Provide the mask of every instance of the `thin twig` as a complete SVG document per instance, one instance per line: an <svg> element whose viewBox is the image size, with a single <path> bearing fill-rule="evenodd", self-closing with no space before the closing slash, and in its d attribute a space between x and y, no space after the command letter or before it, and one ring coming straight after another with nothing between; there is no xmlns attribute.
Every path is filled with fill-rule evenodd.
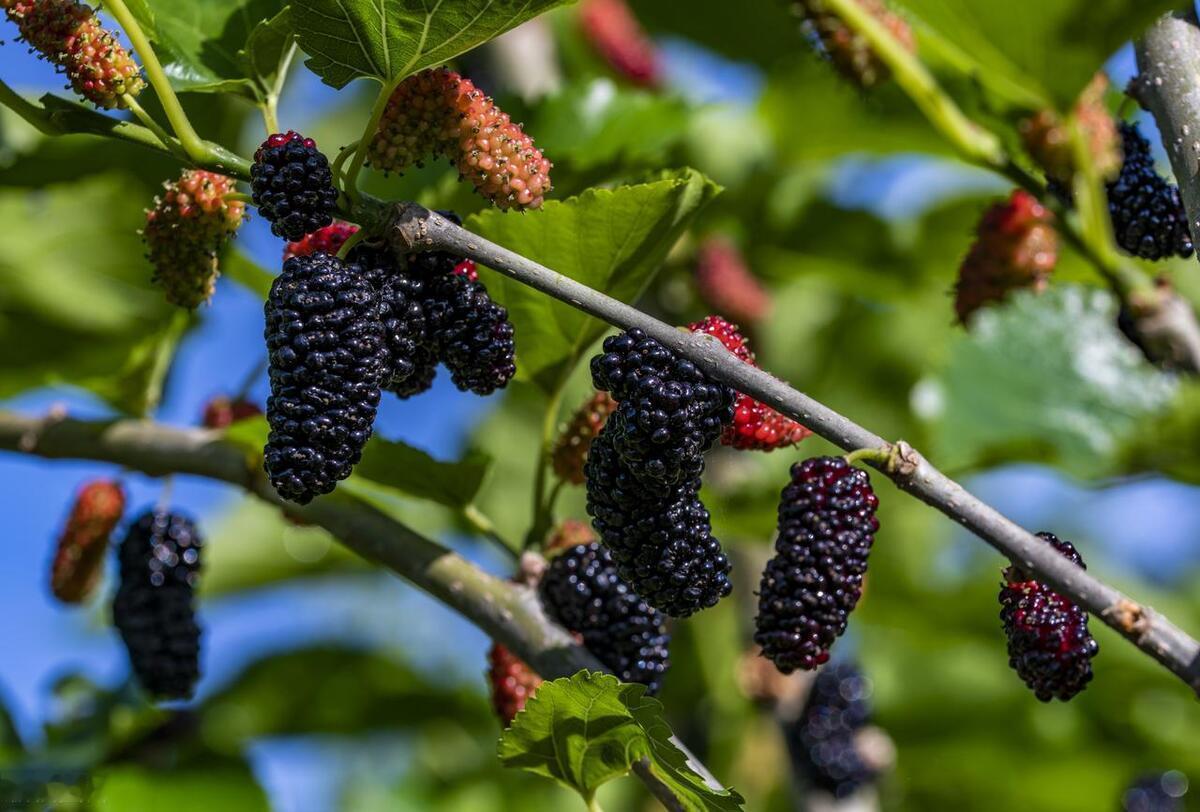
<svg viewBox="0 0 1200 812"><path fill-rule="evenodd" d="M388 234L395 251L442 250L471 259L622 329L638 328L697 365L715 379L781 411L846 451L887 445L884 439L758 368L738 361L717 339L673 327L522 256L489 241L416 204L397 204ZM1105 622L1200 693L1200 643L1149 607L1134 601L1059 555L1054 549L971 494L925 460L907 444L897 443L897 461L885 472L902 488L976 534L1021 568L1032 573Z"/></svg>

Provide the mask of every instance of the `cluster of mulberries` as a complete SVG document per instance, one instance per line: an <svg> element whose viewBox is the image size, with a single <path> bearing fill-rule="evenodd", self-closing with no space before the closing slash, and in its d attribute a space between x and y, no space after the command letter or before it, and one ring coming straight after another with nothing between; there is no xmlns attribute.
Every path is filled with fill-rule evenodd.
<svg viewBox="0 0 1200 812"><path fill-rule="evenodd" d="M755 325L769 315L771 304L770 297L759 281L750 271L741 253L733 243L723 238L715 237L706 240L700 247L696 258L695 281L701 299L710 307L748 325Z"/></svg>
<svg viewBox="0 0 1200 812"><path fill-rule="evenodd" d="M776 555L768 562L761 579L755 641L783 673L813 669L829 660L829 649L846 628L848 617L860 598L867 569L867 559L879 524L875 515L878 502L866 472L840 457L815 457L793 465L789 484L782 491L778 512L778 535L775 546Z"/></svg>
<svg viewBox="0 0 1200 812"><path fill-rule="evenodd" d="M740 450L755 450L768 451L793 446L812 434L810 430L785 415L745 394L739 392L736 396L733 420L725 429L721 437L722 443ZM727 349L745 363L756 365L756 359L747 339L739 332L738 327L719 316L709 316L688 326L694 332L702 332L718 338Z"/></svg>
<svg viewBox="0 0 1200 812"><path fill-rule="evenodd" d="M1135 780L1123 794L1121 801L1121 812L1184 812L1185 807L1184 798L1188 790L1188 778L1178 771L1169 771L1165 773L1148 774L1141 776Z"/></svg>
<svg viewBox="0 0 1200 812"><path fill-rule="evenodd" d="M1056 698L1065 702L1084 689L1092 677L1091 659L1098 653L1098 645L1088 631L1088 617L1085 611L1046 585L1030 577L1014 565L1006 569L999 597L1002 609L1000 615L1008 640L1009 664L1042 702ZM1037 534L1058 552L1081 568L1087 569L1073 545L1047 532Z"/></svg>
<svg viewBox="0 0 1200 812"><path fill-rule="evenodd" d="M662 72L657 47L647 36L626 0L586 0L580 5L579 18L583 33L592 46L614 71L633 83L647 87L656 87L661 83Z"/></svg>
<svg viewBox="0 0 1200 812"><path fill-rule="evenodd" d="M245 218L245 205L239 201L226 199L226 195L235 191L233 179L217 173L190 169L184 171L178 180L164 184L165 192L156 198L154 207L147 212L142 235L154 273L153 281L163 288L168 301L178 306L192 309L209 300L213 294L219 271L218 264L219 254L229 239L234 236Z"/></svg>
<svg viewBox="0 0 1200 812"><path fill-rule="evenodd" d="M182 515L150 510L133 523L119 549L120 585L113 602L113 619L128 651L134 674L147 693L158 698L179 699L190 697L199 673L199 646L200 630L195 618L193 595L199 572L202 540L193 523Z"/></svg>
<svg viewBox="0 0 1200 812"><path fill-rule="evenodd" d="M856 666L847 662L837 662L820 669L815 678L806 704L799 717L785 728L785 736L794 771L808 783L839 798L845 798L878 777L878 769L864 759L859 750L857 735L871 722L870 683Z"/></svg>
<svg viewBox="0 0 1200 812"><path fill-rule="evenodd" d="M589 448L585 470L588 512L599 535L612 554L621 576L654 608L680 618L712 605L730 592L729 562L711 532L710 516L698 497L705 454L732 417L733 391L709 380L692 363L679 357L638 329L605 339L602 353L593 358L591 368L595 388L610 392L619 405Z"/></svg>
<svg viewBox="0 0 1200 812"><path fill-rule="evenodd" d="M274 235L296 242L308 234L331 224L338 197L328 159L317 148L314 140L292 131L270 135L256 151L251 169L252 198L261 215L270 222Z"/></svg>
<svg viewBox="0 0 1200 812"><path fill-rule="evenodd" d="M231 398L223 394L212 398L205 404L202 415L201 423L205 428L214 429L224 429L236 422L264 414L262 410L256 403L243 397Z"/></svg>
<svg viewBox="0 0 1200 812"><path fill-rule="evenodd" d="M385 171L402 171L421 162L427 155L445 155L453 161L461 176L471 181L477 191L500 208L533 209L541 206L545 196L551 189L549 174L552 165L534 145L532 139L469 80L454 72L442 68L425 70L402 81L389 99L378 130L369 147L369 160L372 166Z"/></svg>
<svg viewBox="0 0 1200 812"><path fill-rule="evenodd" d="M1073 115L1084 136L1094 166L1102 177L1110 177L1116 173L1121 161L1116 125L1104 102L1104 96L1109 86L1107 77L1099 72L1084 89L1075 103ZM1055 110L1044 109L1018 122L1018 128L1024 146L1034 160L1046 173L1049 178L1068 184L1075 171L1075 159L1069 126Z"/></svg>
<svg viewBox="0 0 1200 812"><path fill-rule="evenodd" d="M807 21L827 58L842 75L864 88L870 88L889 78L890 71L884 62L880 60L865 38L846 25L825 0L796 0L793 5L797 14ZM907 51L915 51L915 39L907 22L890 10L882 0L856 0L867 12L878 19Z"/></svg>
<svg viewBox="0 0 1200 812"><path fill-rule="evenodd" d="M1178 187L1158 174L1148 141L1133 124L1121 123L1121 130L1124 158L1118 178L1107 186L1108 204L1116 242L1126 251L1144 259L1157 260L1175 256L1190 257L1194 250L1186 213L1182 204Z"/></svg>
<svg viewBox="0 0 1200 812"><path fill-rule="evenodd" d="M607 391L597 391L582 404L561 432L552 451L551 459L556 476L563 481L576 485L584 484L584 467L589 449L593 441L617 407L617 403Z"/></svg>
<svg viewBox="0 0 1200 812"><path fill-rule="evenodd" d="M501 644L494 642L488 653L489 668L488 678L491 689L491 697L494 710L504 726L509 726L514 718L524 707L528 699L536 690L542 681L541 677L526 663Z"/></svg>
<svg viewBox="0 0 1200 812"><path fill-rule="evenodd" d="M1004 300L1013 289L1029 288L1041 292L1057 262L1057 233L1053 225L1053 214L1025 190L1015 189L1008 201L996 203L984 213L979 223L975 240L961 264L955 290L955 309L960 322L966 324L973 313L985 305Z"/></svg>
<svg viewBox="0 0 1200 812"><path fill-rule="evenodd" d="M59 537L51 568L51 591L58 600L71 604L82 602L94 591L103 568L103 560L111 534L123 515L125 504L124 491L119 483L111 480L97 479L86 483L78 492L65 525Z"/></svg>
<svg viewBox="0 0 1200 812"><path fill-rule="evenodd" d="M0 6L17 26L22 39L66 76L75 92L102 108L108 109L126 106L123 97L137 95L145 87L139 68L130 54L117 40L114 34L103 28L91 7L76 0L0 0Z"/></svg>
<svg viewBox="0 0 1200 812"><path fill-rule="evenodd" d="M315 496L332 491L338 481L348 477L369 437L390 362L377 293L357 265L348 264L329 254L320 253L289 259L273 284L265 307L271 393L267 405L267 418L271 429L264 454L264 467L280 496L303 505Z"/></svg>
<svg viewBox="0 0 1200 812"><path fill-rule="evenodd" d="M296 256L305 256L319 252L336 255L347 240L360 230L358 226L338 220L334 222L300 238L286 243L283 257L284 261Z"/></svg>
<svg viewBox="0 0 1200 812"><path fill-rule="evenodd" d="M666 631L666 617L647 603L620 577L609 550L593 540L564 550L552 558L539 584L539 595L548 614L566 629L580 636L585 647L624 682L638 682L647 686L648 694L657 693L669 664L668 651L670 636Z"/></svg>

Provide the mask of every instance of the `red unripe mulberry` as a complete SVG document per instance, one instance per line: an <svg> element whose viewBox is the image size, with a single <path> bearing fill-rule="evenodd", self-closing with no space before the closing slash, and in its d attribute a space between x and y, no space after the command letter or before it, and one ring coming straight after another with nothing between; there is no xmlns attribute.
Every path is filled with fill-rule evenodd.
<svg viewBox="0 0 1200 812"><path fill-rule="evenodd" d="M339 220L308 234L295 241L290 241L286 244L283 257L284 261L297 256L307 256L318 252L322 252L331 255L336 255L347 240L359 230L359 226Z"/></svg>
<svg viewBox="0 0 1200 812"><path fill-rule="evenodd" d="M51 589L54 596L64 603L80 603L92 593L99 579L110 535L122 517L125 504L124 492L120 484L112 480L100 479L88 482L78 492L65 526L59 538L51 570Z"/></svg>
<svg viewBox="0 0 1200 812"><path fill-rule="evenodd" d="M402 81L389 99L378 130L369 147L370 165L385 171L402 171L431 155L449 157L463 178L470 180L478 192L500 208L532 209L540 207L551 186L549 175L552 165L535 146L531 138L468 79L444 68L425 70Z"/></svg>
<svg viewBox="0 0 1200 812"><path fill-rule="evenodd" d="M661 66L656 46L649 38L625 0L586 0L580 5L579 18L583 33L593 47L615 72L636 84L648 87L655 87L661 82Z"/></svg>
<svg viewBox="0 0 1200 812"><path fill-rule="evenodd" d="M741 450L756 450L769 451L794 445L811 435L811 431L785 415L745 394L739 392L736 396L733 421L724 429L721 439L722 443ZM719 316L709 316L688 326L694 332L703 332L718 338L728 350L744 362L756 366L756 360L747 340L739 331L737 326Z"/></svg>
<svg viewBox="0 0 1200 812"><path fill-rule="evenodd" d="M1100 175L1107 178L1115 175L1121 167L1121 143L1116 123L1104 103L1104 96L1110 84L1104 73L1098 73L1082 91L1073 108L1073 113L1085 141L1093 163ZM1069 182L1076 169L1076 163L1069 125L1055 110L1044 109L1020 121L1018 127L1025 148L1050 178L1064 183Z"/></svg>
<svg viewBox="0 0 1200 812"><path fill-rule="evenodd" d="M128 51L117 41L115 35L101 26L92 7L74 0L0 0L0 5L18 28L21 38L66 76L75 92L102 108L124 107L123 95L135 96L145 87L139 68Z"/></svg>
<svg viewBox="0 0 1200 812"><path fill-rule="evenodd" d="M709 307L719 311L742 323L753 325L768 316L771 304L768 294L756 277L751 273L741 253L734 244L722 238L710 238L703 243L698 251L695 270L695 280L700 297Z"/></svg>
<svg viewBox="0 0 1200 812"><path fill-rule="evenodd" d="M509 726L514 718L524 707L527 701L543 680L530 666L501 644L494 643L488 653L489 666L488 675L493 706L497 715L505 727Z"/></svg>
<svg viewBox="0 0 1200 812"><path fill-rule="evenodd" d="M142 236L148 250L148 257L154 269L153 281L162 287L168 301L178 306L192 309L210 300L219 274L218 261L220 252L245 220L245 203L224 197L235 190L233 178L207 171L184 170L178 180L164 184L165 193L155 198L155 205L147 214Z"/></svg>
<svg viewBox="0 0 1200 812"><path fill-rule="evenodd" d="M232 399L224 395L212 397L205 405L202 418L202 424L205 428L214 429L223 429L238 421L261 415L263 411L260 406L251 401L241 398Z"/></svg>
<svg viewBox="0 0 1200 812"><path fill-rule="evenodd" d="M876 54L866 39L844 23L838 14L823 0L796 0L794 6L797 12L809 22L826 55L837 70L848 79L865 88L871 87L889 78L891 70ZM866 11L880 21L906 50L915 51L915 38L907 22L889 10L882 0L854 0Z"/></svg>
<svg viewBox="0 0 1200 812"><path fill-rule="evenodd" d="M1030 288L1038 292L1044 289L1057 260L1057 234L1053 224L1053 215L1034 197L1024 190L1016 189L1008 201L994 204L983 215L978 226L976 239L962 262L956 287L955 308L960 322L965 324L971 315L983 305L1001 301L1014 289Z"/></svg>

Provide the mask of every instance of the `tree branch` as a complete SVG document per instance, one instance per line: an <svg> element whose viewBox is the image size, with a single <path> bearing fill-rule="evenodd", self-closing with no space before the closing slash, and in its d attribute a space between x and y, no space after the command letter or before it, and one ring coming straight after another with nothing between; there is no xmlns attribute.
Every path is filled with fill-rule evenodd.
<svg viewBox="0 0 1200 812"><path fill-rule="evenodd" d="M618 327L640 329L700 367L713 378L779 410L845 450L880 447L892 454L892 465L876 463L900 487L978 535L1016 565L1050 585L1109 625L1200 693L1200 643L1149 607L1134 601L1059 555L1053 548L978 499L934 467L902 440L894 445L760 369L739 361L712 336L680 330L468 231L415 203L396 204L388 236L394 250L401 253L424 250L442 250L466 257Z"/></svg>
<svg viewBox="0 0 1200 812"><path fill-rule="evenodd" d="M175 473L200 476L237 485L298 518L324 527L355 553L398 574L464 616L498 642L511 649L546 679L570 676L580 670L610 671L565 630L547 618L533 589L487 574L460 556L368 505L336 494L316 500L304 507L281 501L260 468L258 458L248 457L243 449L222 440L219 432L169 427L149 421L129 420L91 422L53 416L38 418L0 411L0 449L51 459L86 459L116 463L155 477ZM673 736L672 741L685 755L689 764L715 791L725 789L683 743ZM635 766L634 771L657 797L669 790L649 771Z"/></svg>

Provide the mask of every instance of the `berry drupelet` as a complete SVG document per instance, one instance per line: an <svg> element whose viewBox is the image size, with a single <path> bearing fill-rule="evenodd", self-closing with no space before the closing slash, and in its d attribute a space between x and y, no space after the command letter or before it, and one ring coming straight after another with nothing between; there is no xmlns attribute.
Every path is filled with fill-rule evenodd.
<svg viewBox="0 0 1200 812"><path fill-rule="evenodd" d="M359 266L348 264L331 255L321 253L289 259L273 284L265 308L271 394L267 403L267 418L271 428L264 454L264 467L281 497L300 504L308 503L314 496L332 491L338 481L348 477L371 433L383 383L388 379L390 360L377 294Z"/></svg>
<svg viewBox="0 0 1200 812"><path fill-rule="evenodd" d="M317 148L315 141L293 131L269 136L256 151L251 169L252 198L261 215L270 222L273 234L291 241L296 241L311 233L331 224L338 194L334 186L332 172L327 159Z"/></svg>
<svg viewBox="0 0 1200 812"><path fill-rule="evenodd" d="M113 602L113 618L128 651L134 675L149 695L166 699L182 699L190 697L199 673L200 630L194 618L193 595L199 572L202 541L193 523L183 515L150 510L133 523L119 549L120 585Z"/></svg>
<svg viewBox="0 0 1200 812"><path fill-rule="evenodd" d="M1048 702L1055 698L1066 701L1084 689L1092 677L1091 659L1098 653L1098 645L1088 630L1088 617L1085 611L1061 595L1014 566L1006 568L1000 593L1001 617L1008 640L1009 664L1041 701ZM1087 569L1074 546L1050 533L1041 531L1038 536L1079 567Z"/></svg>
<svg viewBox="0 0 1200 812"><path fill-rule="evenodd" d="M779 506L776 554L768 563L761 579L755 641L784 674L799 669L810 670L829 660L829 649L846 628L848 617L860 598L869 552L879 525L875 515L878 503L866 472L840 457L815 457L793 465L790 483L783 489Z"/></svg>
<svg viewBox="0 0 1200 812"><path fill-rule="evenodd" d="M123 515L125 504L125 493L118 481L98 479L87 482L77 493L68 518L58 541L51 569L51 591L60 602L71 604L80 603L93 593L102 573L104 554L108 550L109 537Z"/></svg>
<svg viewBox="0 0 1200 812"><path fill-rule="evenodd" d="M1124 155L1119 177L1107 186L1109 210L1117 243L1129 253L1144 259L1158 260L1175 256L1190 257L1194 250L1186 213L1182 204L1179 189L1157 173L1150 145L1135 125L1123 122L1120 126Z"/></svg>
<svg viewBox="0 0 1200 812"><path fill-rule="evenodd" d="M870 722L871 714L869 682L855 665L847 662L834 662L820 669L815 678L806 704L799 717L785 728L785 737L794 770L808 783L839 798L845 798L877 777L878 770L864 760L858 749L856 741L857 734Z"/></svg>
<svg viewBox="0 0 1200 812"><path fill-rule="evenodd" d="M620 577L609 551L598 542L593 541L566 549L553 557L539 585L539 594L548 614L567 629L581 636L585 646L623 681L643 683L651 695L657 693L669 664L668 649L670 638L665 626L666 618L643 599Z"/></svg>

